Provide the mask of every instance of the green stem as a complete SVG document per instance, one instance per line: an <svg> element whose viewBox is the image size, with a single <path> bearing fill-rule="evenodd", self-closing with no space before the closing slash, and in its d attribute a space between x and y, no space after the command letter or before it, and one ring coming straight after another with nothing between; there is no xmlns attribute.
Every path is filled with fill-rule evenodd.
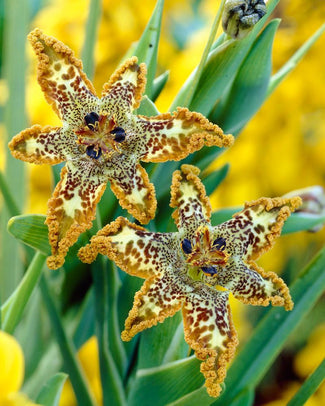
<svg viewBox="0 0 325 406"><path fill-rule="evenodd" d="M79 363L75 356L75 349L71 341L67 336L63 327L60 317L53 300L44 275L40 279L40 286L44 303L46 307L52 325L53 331L56 336L57 342L59 346L65 366L65 368L69 375L77 400L78 405L83 406L95 406L95 402L88 388L87 382L85 378Z"/></svg>
<svg viewBox="0 0 325 406"><path fill-rule="evenodd" d="M304 405L305 403L317 389L325 378L325 358L319 365L316 370L312 373L299 389L297 392L289 402L286 406L297 406Z"/></svg>
<svg viewBox="0 0 325 406"><path fill-rule="evenodd" d="M212 26L211 31L198 67L195 72L194 77L182 104L184 107L188 107L190 105L200 79L210 51L213 44L222 15L223 8L226 0L222 0L220 5L216 16Z"/></svg>
<svg viewBox="0 0 325 406"><path fill-rule="evenodd" d="M0 189L2 193L4 201L6 205L8 211L11 217L16 216L20 214L20 210L16 204L9 188L6 180L2 172L0 170Z"/></svg>
<svg viewBox="0 0 325 406"><path fill-rule="evenodd" d="M13 293L3 305L1 309L2 329L8 333L12 334L19 321L29 299L33 291L39 280L43 266L45 262L46 256L45 256L39 252L36 252L32 261L19 285Z"/></svg>
<svg viewBox="0 0 325 406"><path fill-rule="evenodd" d="M84 70L89 77L92 78L94 73L94 52L97 35L98 28L101 15L101 0L91 0L90 2L88 18L86 23L85 38L81 54L82 56L83 66Z"/></svg>

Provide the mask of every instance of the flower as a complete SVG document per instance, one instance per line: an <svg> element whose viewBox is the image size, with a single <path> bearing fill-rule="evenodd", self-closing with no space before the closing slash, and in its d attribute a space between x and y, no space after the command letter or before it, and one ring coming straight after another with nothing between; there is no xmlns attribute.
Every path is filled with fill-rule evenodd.
<svg viewBox="0 0 325 406"><path fill-rule="evenodd" d="M222 130L200 114L180 108L172 115L168 113L149 118L132 114L132 110L138 108L145 86L145 64L138 65L135 57L127 60L111 77L108 83L104 85L102 99L97 98L93 86L82 70L82 64L68 47L54 38L44 35L41 30L36 29L28 36L38 58L38 80L48 102L63 122L63 127L43 127L36 125L23 131L14 137L9 146L14 157L37 164L67 162L61 173L61 178L48 204L49 209L46 222L49 228L49 239L52 249L52 255L47 261L49 268L56 269L64 263L64 258L69 248L83 231L90 228L95 215L95 208L105 189L107 181L110 181L111 188L124 208L143 224L153 218L156 207L155 190L139 161L152 162L163 162L169 160L180 160L205 145L228 146L234 141L232 136L223 134Z"/></svg>
<svg viewBox="0 0 325 406"><path fill-rule="evenodd" d="M222 23L224 31L230 36L235 39L241 39L245 37L252 29L257 22L265 15L267 11L266 6L264 0L227 0L225 4L223 13L222 18Z"/></svg>
<svg viewBox="0 0 325 406"><path fill-rule="evenodd" d="M18 392L22 384L24 375L24 356L21 347L14 337L0 330L0 358L1 362L0 377L0 406L37 406L32 402L23 394Z"/></svg>
<svg viewBox="0 0 325 406"><path fill-rule="evenodd" d="M173 215L179 232L165 233L148 232L143 227L130 223L127 219L120 217L93 236L89 244L81 249L78 254L82 261L89 263L100 253L109 257L126 272L146 279L140 291L136 294L133 307L125 323L125 329L122 333L122 339L128 341L137 333L162 321L182 308L184 325L185 339L194 350L198 358L204 361L201 365L201 371L205 376L208 393L212 396L218 396L221 390L220 383L224 381L226 365L233 356L237 342L236 332L232 322L228 302L229 292L244 303L265 306L269 304L284 306L286 310L292 309L293 305L288 289L282 279L272 272L266 272L257 266L254 260L273 245L275 239L280 233L285 220L301 201L299 197L287 199L277 198L264 198L245 204L245 208L230 220L214 227L210 223L211 207L203 185L198 177L199 169L190 165L182 165L181 171L174 171L171 189L171 207L175 208Z"/></svg>

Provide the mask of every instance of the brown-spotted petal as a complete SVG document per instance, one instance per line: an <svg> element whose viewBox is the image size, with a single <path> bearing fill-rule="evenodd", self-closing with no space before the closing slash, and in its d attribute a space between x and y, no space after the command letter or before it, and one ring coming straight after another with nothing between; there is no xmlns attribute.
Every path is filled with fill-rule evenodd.
<svg viewBox="0 0 325 406"><path fill-rule="evenodd" d="M109 178L111 185L111 189L119 200L120 205L136 218L139 221L143 224L148 223L154 216L156 209L157 203L155 195L155 190L153 185L149 180L148 174L139 163L134 163L121 159L115 161L114 168Z"/></svg>
<svg viewBox="0 0 325 406"><path fill-rule="evenodd" d="M244 209L240 212L234 215L232 219L215 227L215 238L222 236L226 242L226 249L229 254L241 256L245 261L257 258L272 247L276 238L280 235L284 222L289 216L301 203L301 199L297 197L292 198L261 198L255 201L246 203Z"/></svg>
<svg viewBox="0 0 325 406"><path fill-rule="evenodd" d="M267 306L270 302L272 305L283 306L290 311L293 307L293 303L288 288L284 282L279 276L272 272L266 272L252 261L246 265L240 258L230 260L225 267L220 269L218 275L215 279L215 283L226 288L231 291L235 298L247 304Z"/></svg>
<svg viewBox="0 0 325 406"><path fill-rule="evenodd" d="M124 64L119 67L110 78L109 82L104 85L101 102L101 106L102 110L107 111L115 116L117 119L122 118L123 114L131 113L135 109L139 107L143 92L144 92L146 84L146 69L145 64L142 63L138 65L136 56L124 61Z"/></svg>
<svg viewBox="0 0 325 406"><path fill-rule="evenodd" d="M56 269L63 265L65 256L70 248L77 240L80 234L92 226L92 221L95 217L96 206L102 195L105 189L106 183L99 174L93 171L89 167L69 161L65 167L61 170L61 179L54 191L53 195L48 204L48 215L46 220L49 230L49 240L52 250L52 256L48 258L47 263L50 269Z"/></svg>
<svg viewBox="0 0 325 406"><path fill-rule="evenodd" d="M175 171L173 174L171 189L171 199L170 206L176 209L172 215L179 230L186 230L186 232L194 233L198 227L209 223L211 214L211 206L208 198L206 194L204 186L198 176L200 171L197 167L190 165L182 165L181 170Z"/></svg>
<svg viewBox="0 0 325 406"><path fill-rule="evenodd" d="M35 125L30 128L24 130L14 137L9 144L9 147L13 156L18 159L36 164L56 164L65 160L68 154L73 154L75 149L75 142L71 138L68 130L58 127L49 127L51 126L42 127L39 125Z"/></svg>
<svg viewBox="0 0 325 406"><path fill-rule="evenodd" d="M159 322L163 322L165 318L174 315L181 307L185 297L185 293L182 288L182 285L175 284L173 279L169 273L162 271L160 277L152 277L147 279L144 283L140 291L135 295L133 307L129 313L128 317L125 322L125 329L122 333L121 336L124 341L129 341L134 335L143 330L155 325Z"/></svg>
<svg viewBox="0 0 325 406"><path fill-rule="evenodd" d="M143 227L131 223L123 217L119 217L113 222L107 225L94 236L88 245L80 249L78 256L84 262L90 263L94 261L99 253L107 256L111 259L122 269L129 274L144 278L160 274L163 268L169 264L175 262L174 252L172 248L175 243L170 234L164 233L154 233L146 231Z"/></svg>
<svg viewBox="0 0 325 406"><path fill-rule="evenodd" d="M82 69L82 62L74 56L73 51L61 42L54 38L44 34L40 29L37 28L29 34L28 38L38 58L38 80L47 100L54 110L62 120L76 127L84 123L84 116L98 109L98 99L95 95L95 90L93 86Z"/></svg>
<svg viewBox="0 0 325 406"><path fill-rule="evenodd" d="M220 127L210 122L202 115L196 112L191 112L186 108L179 107L176 112L172 114L168 113L153 117L138 116L136 125L137 131L137 147L140 154L140 160L147 162L164 162L170 160L178 161L186 157L191 153L201 149L204 145L211 146L225 147L230 146L233 142L233 136L224 134Z"/></svg>
<svg viewBox="0 0 325 406"><path fill-rule="evenodd" d="M193 349L198 358L205 361L201 366L201 371L204 375L206 379L205 385L210 396L218 396L221 390L220 383L222 383L226 374L226 365L232 359L236 347L238 343L235 329L232 322L228 300L228 292L224 292L218 291L211 287L202 284L198 289L193 292L188 294L182 310L184 324L185 340Z"/></svg>

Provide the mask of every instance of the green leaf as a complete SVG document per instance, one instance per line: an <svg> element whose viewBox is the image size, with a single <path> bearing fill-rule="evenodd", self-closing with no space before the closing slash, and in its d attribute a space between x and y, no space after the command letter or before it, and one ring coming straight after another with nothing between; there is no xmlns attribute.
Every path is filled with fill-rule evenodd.
<svg viewBox="0 0 325 406"><path fill-rule="evenodd" d="M50 246L48 240L48 227L44 223L47 216L41 215L19 215L11 218L8 223L8 230L16 239L48 256L51 252Z"/></svg>
<svg viewBox="0 0 325 406"><path fill-rule="evenodd" d="M270 0L267 5L268 11L266 15L257 23L251 33L245 38L239 41L230 39L211 51L202 71L201 75L190 105L190 109L194 111L198 111L207 116L223 95L230 87L242 62L249 51L264 23L280 0ZM194 70L181 89L172 104L170 111L175 110L177 106L183 105L183 100L185 100L187 92L191 89L192 83L196 76L196 70Z"/></svg>
<svg viewBox="0 0 325 406"><path fill-rule="evenodd" d="M203 384L204 378L200 371L200 362L194 355L188 358L170 363L157 367L138 370L130 390L128 401L128 406L153 406L164 406L169 403L176 400L184 395L197 389Z"/></svg>
<svg viewBox="0 0 325 406"><path fill-rule="evenodd" d="M198 389L183 396L177 400L173 402L169 403L165 406L190 406L192 405L207 406L211 405L214 401L215 400L208 395L208 394L205 386L203 386Z"/></svg>
<svg viewBox="0 0 325 406"><path fill-rule="evenodd" d="M225 164L223 167L218 170L216 170L207 175L206 177L202 178L202 181L205 187L207 195L209 195L213 193L223 180L224 180L228 173L230 166L229 164Z"/></svg>
<svg viewBox="0 0 325 406"><path fill-rule="evenodd" d="M149 116L155 116L160 114L157 108L153 102L145 95L142 99L141 102L140 106L137 111L137 113L142 115Z"/></svg>
<svg viewBox="0 0 325 406"><path fill-rule="evenodd" d="M199 64L197 68L191 77L191 81L185 93L184 92L180 95L183 96L177 100L179 104L186 107L190 105L196 90L199 82L202 76L205 65L210 51L211 51L213 44L222 15L223 8L226 0L221 0L219 6L218 11L213 23L208 40L205 46L204 51Z"/></svg>
<svg viewBox="0 0 325 406"><path fill-rule="evenodd" d="M5 15L3 29L3 34L2 43L6 45L3 47L3 64L2 68L3 78L7 86L8 96L3 109L4 114L3 123L5 128L3 132L3 145L6 145L11 139L15 135L25 128L26 124L25 97L26 55L26 38L30 16L29 9L29 2L23 1L18 4L10 0L5 0L4 5ZM6 229L8 220L10 216L8 210L4 209L0 221L1 252L0 261L0 296L2 300L6 300L19 282L23 274L23 264L19 255L13 255L13 253L17 253L19 249L19 243L8 234ZM8 148L4 148L2 152L5 163L4 175L7 180L10 193L20 210L24 205L25 197L25 186L24 163L17 159L13 158Z"/></svg>
<svg viewBox="0 0 325 406"><path fill-rule="evenodd" d="M47 310L52 326L52 330L56 336L56 340L60 348L62 359L64 362L65 368L68 373L77 398L78 405L83 406L94 406L95 402L92 395L89 391L88 385L82 369L79 362L75 356L76 350L73 345L72 341L68 337L63 326L61 317L57 310L44 275L40 278L40 286L43 300Z"/></svg>
<svg viewBox="0 0 325 406"><path fill-rule="evenodd" d="M251 389L246 388L228 405L231 406L252 406L254 401L254 391Z"/></svg>
<svg viewBox="0 0 325 406"><path fill-rule="evenodd" d="M34 257L23 278L18 286L12 294L2 306L1 311L2 329L7 332L12 334L16 326L21 318L26 305L38 282L46 257L38 251Z"/></svg>
<svg viewBox="0 0 325 406"><path fill-rule="evenodd" d="M164 4L164 0L157 0L156 6L150 19L136 47L134 51L134 55L138 57L138 61L146 64L148 72L147 76L146 95L151 99L153 95L153 83L156 71L157 59L157 55L160 33L163 8Z"/></svg>
<svg viewBox="0 0 325 406"><path fill-rule="evenodd" d="M158 97L165 86L169 78L169 71L166 71L163 73L155 79L153 83L152 96L152 100L155 101Z"/></svg>
<svg viewBox="0 0 325 406"><path fill-rule="evenodd" d="M321 215L312 214L306 213L298 212L292 214L286 221L282 230L282 234L287 234L302 231L312 230L314 228L323 226L325 223L325 214Z"/></svg>
<svg viewBox="0 0 325 406"><path fill-rule="evenodd" d="M266 97L272 66L272 48L274 37L280 21L277 19L270 22L258 37L254 43L247 56L240 67L226 100L222 100L222 106L218 107L217 111L210 115L210 119L214 122L218 122L225 132L235 133L244 127L249 120L257 111L263 103Z"/></svg>
<svg viewBox="0 0 325 406"><path fill-rule="evenodd" d="M270 81L268 89L268 97L278 86L286 77L290 72L294 70L300 61L305 55L311 47L325 31L325 24L323 24L297 51L282 67L280 70L273 75Z"/></svg>
<svg viewBox="0 0 325 406"><path fill-rule="evenodd" d="M254 331L252 336L236 358L230 368L225 383L227 389L213 405L221 405L228 404L246 387L253 388L258 384L265 374L276 357L280 352L289 336L313 307L323 292L325 287L325 248L323 248L301 273L290 289L293 301L295 305L292 311L287 312L282 308L273 307L262 320Z"/></svg>
<svg viewBox="0 0 325 406"><path fill-rule="evenodd" d="M287 406L299 406L304 405L317 389L325 378L325 358L317 368L308 378L299 389L292 399L288 402Z"/></svg>
<svg viewBox="0 0 325 406"><path fill-rule="evenodd" d="M166 337L173 337L181 321L181 313L177 312L173 317L166 318L163 323L159 323L158 325L146 330L141 333L138 363L138 368L141 369L156 367L162 364L165 355L170 345L170 340L166 340ZM183 357L187 355L182 353ZM182 358L180 355L178 359Z"/></svg>
<svg viewBox="0 0 325 406"><path fill-rule="evenodd" d="M101 0L90 0L88 18L86 24L85 37L83 46L82 50L82 54L83 68L86 74L91 78L93 77L94 69L94 56L95 46L97 38L97 33L99 25L101 14Z"/></svg>
<svg viewBox="0 0 325 406"><path fill-rule="evenodd" d="M48 380L48 381L43 387L37 397L36 402L37 403L43 406L58 406L59 404L62 389L65 382L68 376L67 374L62 373L58 373Z"/></svg>

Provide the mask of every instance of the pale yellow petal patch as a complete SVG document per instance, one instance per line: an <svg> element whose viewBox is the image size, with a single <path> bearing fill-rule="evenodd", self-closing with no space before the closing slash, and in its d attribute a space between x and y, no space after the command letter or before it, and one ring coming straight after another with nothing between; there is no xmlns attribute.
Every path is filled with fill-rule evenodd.
<svg viewBox="0 0 325 406"><path fill-rule="evenodd" d="M96 206L102 195L107 184L97 175L92 175L84 171L82 167L78 167L69 162L61 171L61 180L57 185L51 199L48 204L49 208L46 223L49 229L49 240L52 250L52 255L47 261L49 268L55 269L63 265L65 256L70 246L76 242L80 234L92 226L92 221L95 217Z"/></svg>
<svg viewBox="0 0 325 406"><path fill-rule="evenodd" d="M211 206L203 185L198 176L200 172L198 168L191 165L182 165L181 171L175 171L173 175L171 189L171 199L170 206L177 209L173 212L173 217L177 226L180 231L186 229L187 232L194 232L198 227L208 223L211 215Z"/></svg>

